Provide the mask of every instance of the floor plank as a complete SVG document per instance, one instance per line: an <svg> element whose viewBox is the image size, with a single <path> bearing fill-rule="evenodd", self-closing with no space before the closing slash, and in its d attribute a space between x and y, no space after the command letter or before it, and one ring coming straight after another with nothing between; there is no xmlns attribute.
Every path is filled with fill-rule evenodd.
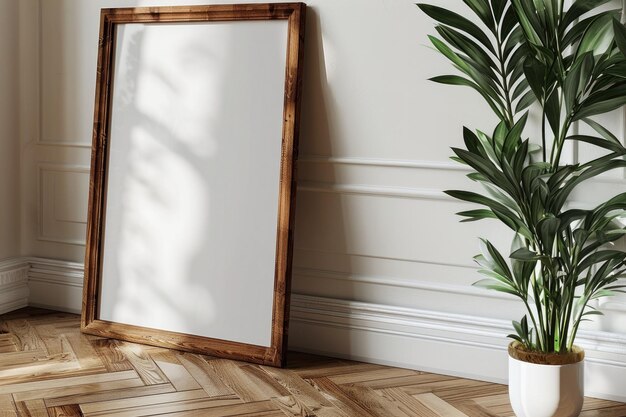
<svg viewBox="0 0 626 417"><path fill-rule="evenodd" d="M352 399L364 409L368 411L371 415L379 417L412 417L413 413L407 413L405 409L399 406L398 402L395 399L378 395L372 388L355 385L344 385L340 387L344 394Z"/></svg>
<svg viewBox="0 0 626 417"><path fill-rule="evenodd" d="M48 412L50 417L83 417L79 406L75 404L71 405L66 405L55 407L48 408Z"/></svg>
<svg viewBox="0 0 626 417"><path fill-rule="evenodd" d="M215 397L234 394L234 391L222 381L213 368L199 355L184 353L176 355L178 359L181 363L210 397Z"/></svg>
<svg viewBox="0 0 626 417"><path fill-rule="evenodd" d="M34 329L27 319L19 319L7 322L7 330L18 340L18 349L21 351L27 351L45 349L45 345L41 339L36 333Z"/></svg>
<svg viewBox="0 0 626 417"><path fill-rule="evenodd" d="M279 369L80 334L79 316L38 309L24 309L0 317L0 417L104 417L168 416L173 417L442 417L513 417L506 386L478 381L417 371L289 352L288 369ZM581 417L626 417L626 404L586 398Z"/></svg>
<svg viewBox="0 0 626 417"><path fill-rule="evenodd" d="M19 417L48 417L48 411L43 400L41 399L32 400L20 402L16 402L16 406L18 413Z"/></svg>
<svg viewBox="0 0 626 417"><path fill-rule="evenodd" d="M13 417L17 416L17 412L15 404L12 395L8 394L0 395L0 416L7 417Z"/></svg>
<svg viewBox="0 0 626 417"><path fill-rule="evenodd" d="M310 412L319 417L335 417L346 416L339 409L335 408L331 402L319 391L310 384L300 377L293 371L268 367L261 367L266 372L286 389L292 396L280 397L287 401L294 401L303 411ZM284 405L283 400L278 401Z"/></svg>
<svg viewBox="0 0 626 417"><path fill-rule="evenodd" d="M144 348L138 344L117 342L119 349L139 375L146 385L160 384L169 382L166 377L147 353L144 352Z"/></svg>
<svg viewBox="0 0 626 417"><path fill-rule="evenodd" d="M88 393L82 394L76 394L57 397L48 398L45 400L47 407L75 404L85 404L93 402L97 402L122 399L127 398L133 398L175 392L175 388L170 384L149 385L144 387L143 383L141 386L130 388L109 389L104 391L96 390L92 390ZM137 380L125 380L120 382L134 382Z"/></svg>
<svg viewBox="0 0 626 417"><path fill-rule="evenodd" d="M13 393L13 398L17 401L25 401L40 398L46 400L61 397L71 396L118 389L127 389L144 386L143 381L139 378L125 379L101 382L90 383L79 385L71 385L30 390ZM64 404L71 404L74 402L69 402Z"/></svg>
<svg viewBox="0 0 626 417"><path fill-rule="evenodd" d="M137 397L129 397L129 398L95 402L84 404L81 407L85 414L94 413L100 413L110 411L135 407L142 407L151 405L193 400L209 398L203 389L196 390L152 395Z"/></svg>
<svg viewBox="0 0 626 417"><path fill-rule="evenodd" d="M248 364L245 369L238 362L222 359L209 360L209 363L219 378L245 402L263 401L276 397L287 395L289 393L283 388L279 388L277 383L272 384L268 379L264 380L255 376L250 370Z"/></svg>
<svg viewBox="0 0 626 417"><path fill-rule="evenodd" d="M349 417L376 417L358 403L355 398L351 398L350 395L346 394L340 387L327 377L323 377L312 379L311 382L315 387L321 391L326 393L333 404Z"/></svg>
<svg viewBox="0 0 626 417"><path fill-rule="evenodd" d="M203 398L168 402L126 407L112 410L108 409L104 409L96 411L91 411L89 406L94 404L85 404L80 406L85 417L99 417L103 416L112 417L139 417L191 411L203 409L227 407L241 404L242 402L237 398L223 398L215 397L211 398L205 397Z"/></svg>
<svg viewBox="0 0 626 417"><path fill-rule="evenodd" d="M132 370L133 368L131 364L119 349L115 340L107 339L101 339L97 340L89 341L94 348L106 369L110 372L114 372L128 370Z"/></svg>
<svg viewBox="0 0 626 417"><path fill-rule="evenodd" d="M175 388L179 391L202 389L200 385L193 377L189 371L183 366L174 353L170 352L162 352L158 353L152 353L150 356Z"/></svg>
<svg viewBox="0 0 626 417"><path fill-rule="evenodd" d="M440 415L435 412L424 404L413 397L407 394L399 388L385 388L378 391L379 395L398 403L400 408L410 416L433 417L437 417Z"/></svg>
<svg viewBox="0 0 626 417"><path fill-rule="evenodd" d="M0 386L0 394L12 393L16 393L33 390L55 388L74 385L79 385L89 383L93 383L129 379L139 377L135 371L123 371L125 372L107 373L103 373L85 376L65 377L43 381L25 382L10 385Z"/></svg>
<svg viewBox="0 0 626 417"><path fill-rule="evenodd" d="M417 400L433 411L439 416L444 417L468 417L467 415L440 398L434 394L430 393L423 394L419 394L414 396Z"/></svg>

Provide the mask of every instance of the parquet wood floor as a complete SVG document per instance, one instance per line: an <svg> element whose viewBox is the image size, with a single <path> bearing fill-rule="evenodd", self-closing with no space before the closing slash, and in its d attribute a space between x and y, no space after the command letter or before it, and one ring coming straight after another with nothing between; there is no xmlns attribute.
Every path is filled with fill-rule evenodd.
<svg viewBox="0 0 626 417"><path fill-rule="evenodd" d="M256 416L261 417L309 416L330 417L464 417L512 416L506 386L409 370L314 356L291 352L288 369L278 369L111 340L81 334L79 330L79 316L30 308L0 316L0 417L27 417L96 416L133 417L149 416L198 417ZM626 417L626 404L587 398L583 417Z"/></svg>

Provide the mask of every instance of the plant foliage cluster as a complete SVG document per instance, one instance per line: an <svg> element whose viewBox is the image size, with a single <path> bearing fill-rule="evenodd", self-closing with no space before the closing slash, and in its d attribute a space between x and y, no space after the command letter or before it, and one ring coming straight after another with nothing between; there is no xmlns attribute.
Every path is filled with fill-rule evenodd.
<svg viewBox="0 0 626 417"><path fill-rule="evenodd" d="M607 171L626 167L626 149L617 137L592 117L613 111L626 104L626 27L620 22L621 8L611 8L609 0L577 0L567 9L563 0L462 0L476 17L470 19L436 5L418 4L422 11L439 23L436 27L439 37L430 36L431 43L463 75L442 75L431 79L439 83L471 87L481 95L500 121L491 134L464 128L465 149L454 148L454 159L474 169L467 177L485 187L485 194L463 191L447 191L454 198L477 204L483 208L458 213L466 222L495 217L515 232L512 253L506 257L489 241L482 240L482 254L474 258L487 278L474 284L518 296L526 304L527 314L518 322L513 322L516 334L510 335L528 349L546 352L571 351L580 322L587 316L601 313L591 306L590 300L612 295L626 287L620 279L626 270L626 253L612 248L610 244L626 233L618 219L626 214L626 193L620 194L590 210L570 207L567 199L578 185ZM583 142L603 149L604 156L583 163L561 164L561 154L567 141ZM541 113L541 136L533 144L524 135L530 108ZM587 124L594 135L577 134L573 123Z"/></svg>

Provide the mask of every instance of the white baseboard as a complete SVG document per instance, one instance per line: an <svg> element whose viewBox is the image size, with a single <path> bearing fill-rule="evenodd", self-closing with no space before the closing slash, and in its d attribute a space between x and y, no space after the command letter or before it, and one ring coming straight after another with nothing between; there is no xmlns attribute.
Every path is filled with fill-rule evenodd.
<svg viewBox="0 0 626 417"><path fill-rule="evenodd" d="M27 261L22 258L12 258L0 262L0 314L6 313L27 306L29 298L28 277L28 273L30 265Z"/></svg>
<svg viewBox="0 0 626 417"><path fill-rule="evenodd" d="M84 271L83 264L72 262L55 260L40 258L27 258L31 266L28 280L30 291L29 305L61 311L80 314L82 306L82 294Z"/></svg>
<svg viewBox="0 0 626 417"><path fill-rule="evenodd" d="M292 298L290 324L290 349L339 357L502 383L507 383L508 368L507 335L513 332L511 324L506 321L470 316L307 296L294 294ZM586 395L594 397L626 402L626 336L608 332L580 330L577 344L586 350L585 382Z"/></svg>
<svg viewBox="0 0 626 417"><path fill-rule="evenodd" d="M326 355L503 383L507 381L507 334L512 332L511 324L506 321L463 315L293 294L291 301L291 318L289 331L290 349ZM0 286L19 284L21 297L14 297L15 308L25 307L28 290L24 285L27 276L30 289L29 305L80 313L82 298L83 264L38 258L24 258L10 263L0 263ZM606 332L581 330L576 343L586 350L586 395L626 402L626 335ZM0 296L0 311L11 304Z"/></svg>

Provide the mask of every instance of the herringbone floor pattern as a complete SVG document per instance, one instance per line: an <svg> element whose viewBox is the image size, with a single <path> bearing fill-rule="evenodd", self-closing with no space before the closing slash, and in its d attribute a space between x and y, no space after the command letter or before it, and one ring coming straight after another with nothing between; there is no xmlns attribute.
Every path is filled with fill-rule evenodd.
<svg viewBox="0 0 626 417"><path fill-rule="evenodd" d="M291 353L288 369L277 369L89 336L79 333L79 316L36 309L25 309L0 316L0 417L114 416L119 417L162 416L182 417L201 416L214 417L239 416L402 417L413 416L436 417L464 417L512 416L505 386L390 367ZM626 405L607 401L587 399L582 417L626 417Z"/></svg>

